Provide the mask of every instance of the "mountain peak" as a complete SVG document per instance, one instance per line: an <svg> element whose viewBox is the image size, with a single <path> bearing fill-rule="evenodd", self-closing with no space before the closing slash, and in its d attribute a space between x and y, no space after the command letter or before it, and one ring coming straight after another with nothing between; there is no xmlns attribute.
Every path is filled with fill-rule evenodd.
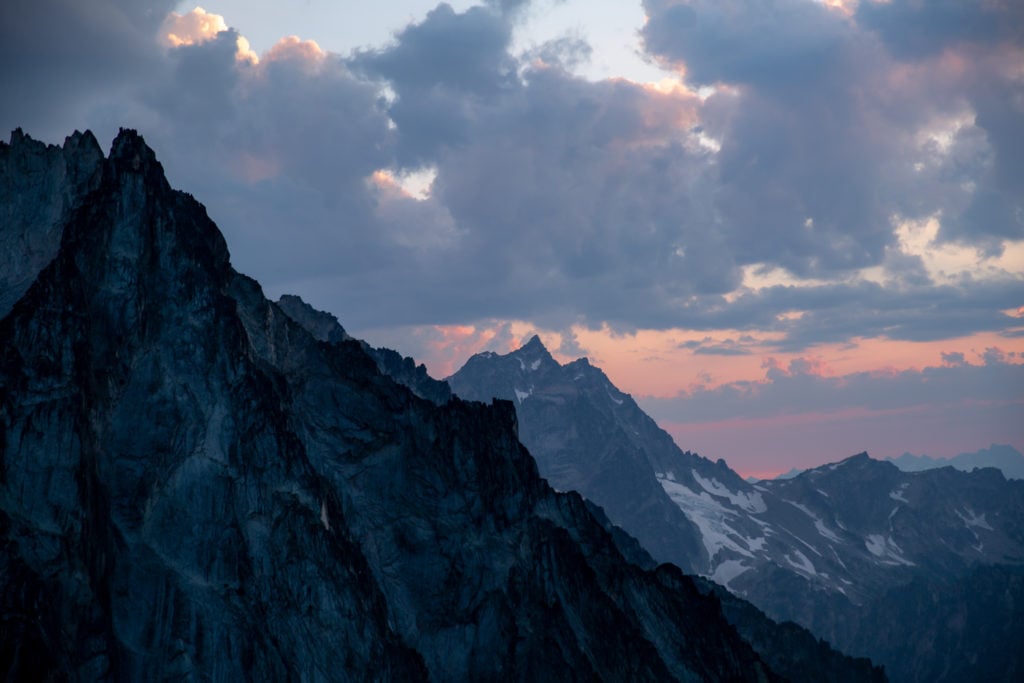
<svg viewBox="0 0 1024 683"><path fill-rule="evenodd" d="M121 128L112 143L110 156L110 160L133 159L138 156L140 160L156 161L155 153L150 149L141 135L135 129Z"/></svg>
<svg viewBox="0 0 1024 683"><path fill-rule="evenodd" d="M522 347L508 355L517 359L521 365L527 363L530 371L536 370L542 366L555 365L559 365L554 359L541 340L538 335L534 334ZM522 366L524 370L528 366Z"/></svg>
<svg viewBox="0 0 1024 683"><path fill-rule="evenodd" d="M108 159L117 171L139 174L166 190L170 189L165 177L163 168L152 149L147 145L143 137L134 129L121 128L117 136L113 141Z"/></svg>
<svg viewBox="0 0 1024 683"><path fill-rule="evenodd" d="M0 142L0 195L4 209L4 220L0 221L0 243L9 248L0 250L0 317L4 317L27 290L40 271L56 257L62 240L64 218L85 196L99 185L103 175L104 156L92 132L77 132L66 138L63 148L34 140L19 128L11 132L9 143Z"/></svg>
<svg viewBox="0 0 1024 683"><path fill-rule="evenodd" d="M527 343L522 346L520 350L538 350L547 352L547 350L539 336L534 334Z"/></svg>
<svg viewBox="0 0 1024 683"><path fill-rule="evenodd" d="M793 478L809 474L816 476L832 472L842 472L856 476L888 476L900 470L890 460L878 460L873 458L866 452L861 452L838 461L826 464L796 473ZM792 477L788 475L778 477L777 480L785 480Z"/></svg>
<svg viewBox="0 0 1024 683"><path fill-rule="evenodd" d="M0 321L4 438L0 447L0 584L5 636L0 645L0 677L5 679L138 678L459 680L565 678L656 680L778 680L726 620L718 600L706 597L675 568L644 569L623 558L616 540L578 494L552 491L518 438L512 403L418 400L385 376L356 342L320 344L265 299L258 283L231 270L222 236L195 199L170 190L152 151L135 131L122 130L88 194L70 186L59 148L25 144L41 158L26 166L0 146L0 207L24 195L49 211L20 211L14 229L0 221L0 238L27 227L54 237L54 247L19 273L16 305ZM27 260L19 242L2 240L11 264ZM531 369L544 345L534 338L532 358L516 358Z"/></svg>

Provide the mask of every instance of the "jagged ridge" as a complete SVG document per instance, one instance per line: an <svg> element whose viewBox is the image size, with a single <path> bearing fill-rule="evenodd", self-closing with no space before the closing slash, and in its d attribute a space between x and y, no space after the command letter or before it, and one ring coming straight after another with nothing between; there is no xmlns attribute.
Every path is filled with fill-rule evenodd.
<svg viewBox="0 0 1024 683"><path fill-rule="evenodd" d="M159 162L136 133L123 130L82 191L58 187L71 198L56 214L59 247L51 261L26 268L31 284L0 323L0 545L0 657L6 678L147 679L159 677L347 680L588 679L623 680L773 680L777 678L722 618L720 606L671 565L648 571L628 563L578 494L556 494L543 482L518 438L512 405L425 401L382 374L358 342L318 340L263 295L257 283L230 269L227 246L199 203L166 185ZM40 154L58 165L58 154L15 136L0 152L5 177L14 177L26 157ZM17 229L30 232L46 224L21 221Z"/></svg>
<svg viewBox="0 0 1024 683"><path fill-rule="evenodd" d="M536 338L507 356L486 352L473 357L449 381L458 395L483 400L493 396L515 400L522 439L536 457L540 472L560 488L574 488L607 510L610 518L635 535L659 561L686 555L694 571L751 600L776 620L794 620L846 651L885 663L892 679L901 681L966 680L992 670L987 663L1001 662L1008 679L1020 666L1018 659L1004 656L1002 642L957 636L957 627L981 611L976 604L991 581L972 592L976 565L1024 565L1024 484L1007 480L994 468L965 473L948 468L915 474L902 473L890 463L873 460L864 453L781 480L746 483L722 461L714 462L680 449L638 406L584 359L560 366ZM768 659L779 631L760 631L758 615L717 591L726 603L726 614ZM895 596L912 581L921 592L936 596L944 585L958 605L934 605L929 612L924 599L908 611ZM958 614L955 624L936 630L949 645L940 656L912 634L920 620L939 625L947 613ZM649 512L675 506L685 522ZM1020 636L1021 625L1005 620L996 628ZM1020 584L1006 581L1010 604ZM994 611L1007 616L1012 605Z"/></svg>

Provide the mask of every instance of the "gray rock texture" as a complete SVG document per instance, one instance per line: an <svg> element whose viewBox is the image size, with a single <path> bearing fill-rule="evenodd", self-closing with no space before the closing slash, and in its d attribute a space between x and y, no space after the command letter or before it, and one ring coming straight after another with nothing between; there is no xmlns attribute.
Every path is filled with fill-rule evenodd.
<svg viewBox="0 0 1024 683"><path fill-rule="evenodd" d="M787 478L751 483L743 480L722 461L714 462L682 450L625 394L584 358L561 366L536 337L512 354L478 353L448 380L457 396L482 400L498 397L515 403L521 439L537 460L539 472L558 489L576 489L638 540L657 561L670 561L714 581L755 604L774 620L796 622L844 651L884 664L891 678L900 681L969 681L995 668L1011 679L1022 659L1006 652L1005 640L956 636L964 623L981 623L982 605L999 604L986 628L1024 640L1024 623L1012 619L1024 566L1024 481L1008 481L993 467L964 473L950 467L910 473L862 454ZM767 658L778 632L760 629L758 615L716 590L726 604L726 613ZM908 604L896 598L904 587L931 598ZM984 598L1004 578L1007 604ZM918 633L936 633L935 643L943 643L941 658ZM959 662L957 666L936 664L940 659ZM980 567L997 567L997 572L974 571ZM938 624L932 629L921 629L919 623Z"/></svg>
<svg viewBox="0 0 1024 683"><path fill-rule="evenodd" d="M153 153L134 131L121 131L105 160L84 135L60 149L42 147L16 134L0 151L7 231L43 245L29 267L12 266L20 292L0 321L0 672L6 680L279 680L334 681L592 680L781 681L724 619L720 603L672 565L642 567L625 559L614 534L579 495L552 491L517 437L517 417L510 402L427 401L384 374L358 341L313 334L232 267L224 240L199 202L170 188Z"/></svg>

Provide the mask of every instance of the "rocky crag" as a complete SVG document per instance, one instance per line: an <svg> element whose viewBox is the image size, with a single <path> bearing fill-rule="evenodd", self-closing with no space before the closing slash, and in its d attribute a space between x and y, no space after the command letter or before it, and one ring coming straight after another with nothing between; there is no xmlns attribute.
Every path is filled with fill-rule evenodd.
<svg viewBox="0 0 1024 683"><path fill-rule="evenodd" d="M319 339L230 265L226 243L198 201L169 187L154 154L134 131L121 131L106 159L90 134L75 134L61 148L44 146L17 132L0 149L4 305L0 327L0 670L6 680L595 680L770 681L782 679L725 621L719 599L707 595L674 566L641 567L622 557L624 538L576 493L557 493L545 483L517 436L515 409L508 402L428 401L383 373L361 344L349 339ZM822 672L807 666L805 680L822 680Z"/></svg>
<svg viewBox="0 0 1024 683"><path fill-rule="evenodd" d="M1024 621L1013 615L1024 600L1018 575L1024 571L1024 481L1008 481L994 468L963 472L947 467L912 474L862 454L785 479L749 483L720 460L716 462L682 450L633 401L585 358L560 365L535 337L518 350L503 356L489 351L475 356L448 380L457 396L479 400L506 399L516 405L521 439L538 461L539 470L557 489L576 490L605 510L612 521L637 538L656 560L675 562L751 601L773 619L798 623L842 650L884 664L892 681L978 681L994 670L1010 681L1024 664L1019 650L1005 644L1024 640ZM727 612L745 636L768 653L777 631L757 635L756 614L720 591ZM1001 638L974 637L975 627Z"/></svg>

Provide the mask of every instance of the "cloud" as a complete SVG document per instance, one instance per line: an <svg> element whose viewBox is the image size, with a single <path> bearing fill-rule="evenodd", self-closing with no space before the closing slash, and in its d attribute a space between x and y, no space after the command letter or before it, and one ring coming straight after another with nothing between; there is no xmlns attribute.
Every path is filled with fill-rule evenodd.
<svg viewBox="0 0 1024 683"><path fill-rule="evenodd" d="M548 330L676 328L769 331L781 352L866 336L928 340L995 330L1012 336L1020 321L1001 312L1018 309L1024 296L1018 252L1024 160L1020 131L1020 38L1012 29L1017 9L971 24L957 37L947 16L919 29L945 47L900 51L890 46L900 2L846 13L815 2L647 2L646 49L686 80L652 85L619 80L587 81L570 71L588 51L578 40L549 43L520 56L511 52L523 2L490 2L459 13L444 3L396 34L391 43L347 55L333 54L306 37L286 37L260 56L251 55L229 21L198 9L176 16L171 2L23 3L0 8L1 124L58 140L75 128L90 127L107 140L121 124L139 128L161 158L173 184L198 196L227 235L235 266L260 278L272 296L292 291L333 312L352 330L467 325L514 318ZM401 183L412 172L432 178L425 194L406 192ZM741 342L698 346L700 354L745 354Z"/></svg>
<svg viewBox="0 0 1024 683"><path fill-rule="evenodd" d="M699 386L672 398L642 398L639 403L659 422L681 424L750 419L768 419L801 414L840 414L852 411L880 412L910 410L938 404L963 405L1019 406L1021 402L1020 387L1024 385L1024 365L999 348L989 348L977 354L974 363L967 363L962 354L954 353L944 356L944 366L886 372L860 372L837 376L830 375L819 359L798 357L785 366L769 359L765 364L765 374L763 380L732 382L715 387Z"/></svg>
<svg viewBox="0 0 1024 683"><path fill-rule="evenodd" d="M183 15L173 12L168 15L160 29L160 39L166 45L172 47L180 47L184 45L193 45L215 39L217 35L228 30L223 16L206 12L202 7L197 7ZM236 59L254 62L258 62L258 56L250 47L248 40L238 34L236 41L237 50Z"/></svg>
<svg viewBox="0 0 1024 683"><path fill-rule="evenodd" d="M933 57L947 50L972 45L988 46L999 43L1015 43L1019 46L1024 40L1024 6L1011 0L990 0L975 2L961 2L957 0L935 0L925 3L908 0L896 0L887 2L860 2L855 14L858 24L879 34L888 50L898 58L908 60Z"/></svg>
<svg viewBox="0 0 1024 683"><path fill-rule="evenodd" d="M943 352L941 355L944 364L950 366L963 366L967 364L965 354L961 352Z"/></svg>
<svg viewBox="0 0 1024 683"><path fill-rule="evenodd" d="M163 23L160 30L160 37L168 46L177 47L204 42L213 38L219 33L228 29L223 17L216 14L209 13L200 7L196 8L184 15L173 12L169 14Z"/></svg>
<svg viewBox="0 0 1024 683"><path fill-rule="evenodd" d="M74 0L5 0L0 6L0 123L8 130L20 126L54 137L70 134L75 126L68 128L69 120L81 127L80 120L88 109L118 94L124 84L141 78L158 68L161 49L156 40L157 29L175 4L175 0L97 0L85 3Z"/></svg>
<svg viewBox="0 0 1024 683"><path fill-rule="evenodd" d="M820 4L799 0L776 0L772 2L758 2L747 0L696 0L692 2L678 2L674 0L648 0L643 4L650 18L642 31L648 50L664 60L686 63L686 78L696 84L709 85L721 82L736 83L770 83L786 88L799 87L808 80L819 82L834 70L850 32L842 15Z"/></svg>

